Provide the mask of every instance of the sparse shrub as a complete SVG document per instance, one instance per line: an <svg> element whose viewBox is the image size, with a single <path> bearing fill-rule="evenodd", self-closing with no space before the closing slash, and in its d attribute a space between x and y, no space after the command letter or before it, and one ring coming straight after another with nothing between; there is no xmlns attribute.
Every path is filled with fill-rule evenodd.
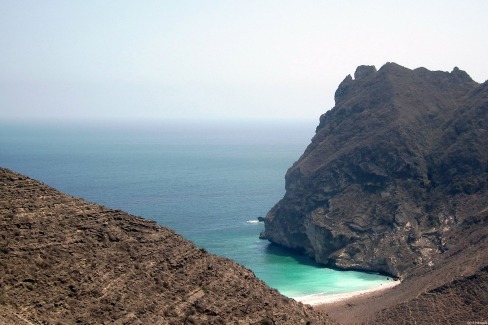
<svg viewBox="0 0 488 325"><path fill-rule="evenodd" d="M270 318L266 317L262 319L261 322L262 325L274 325L274 323Z"/></svg>

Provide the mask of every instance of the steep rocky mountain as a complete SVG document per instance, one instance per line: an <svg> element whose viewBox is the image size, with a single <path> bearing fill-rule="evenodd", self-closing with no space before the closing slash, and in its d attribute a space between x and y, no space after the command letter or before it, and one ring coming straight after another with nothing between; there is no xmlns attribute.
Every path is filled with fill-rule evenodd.
<svg viewBox="0 0 488 325"><path fill-rule="evenodd" d="M267 286L250 271L230 260L210 254L168 229L149 221L65 195L39 182L5 169L0 170L0 324L266 324L332 324L325 315L284 296Z"/></svg>
<svg viewBox="0 0 488 325"><path fill-rule="evenodd" d="M286 174L286 194L266 216L263 237L274 243L301 251L323 264L344 269L354 269L381 272L406 279L420 269L426 271L433 269L455 250L472 231L481 228L480 238L487 237L488 185L488 82L480 84L472 80L467 73L456 68L451 72L430 71L424 68L410 70L394 63L387 63L378 70L373 66L359 66L353 76L347 76L339 86L335 94L335 107L321 116L315 135L304 153Z"/></svg>

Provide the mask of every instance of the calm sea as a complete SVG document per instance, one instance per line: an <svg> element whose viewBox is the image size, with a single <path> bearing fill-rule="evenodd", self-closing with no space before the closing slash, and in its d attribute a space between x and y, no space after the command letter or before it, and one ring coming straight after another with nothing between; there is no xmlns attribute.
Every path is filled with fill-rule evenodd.
<svg viewBox="0 0 488 325"><path fill-rule="evenodd" d="M287 296L296 297L322 293L331 294L368 289L386 282L385 276L370 273L336 271L316 265L311 259L297 255L257 238L264 225L257 222L257 218L265 215L284 194L284 176L288 168L300 157L314 133L315 124L300 122L193 122L174 121L163 123L128 124L92 123L39 125L35 124L0 123L0 166L25 174L69 194L112 208L157 221L161 225L170 227L210 252L230 258L252 270L261 279Z"/></svg>

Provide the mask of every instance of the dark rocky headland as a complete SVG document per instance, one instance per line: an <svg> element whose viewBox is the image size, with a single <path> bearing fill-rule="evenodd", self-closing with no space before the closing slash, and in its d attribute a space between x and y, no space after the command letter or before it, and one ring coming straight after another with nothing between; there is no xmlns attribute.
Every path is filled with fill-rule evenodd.
<svg viewBox="0 0 488 325"><path fill-rule="evenodd" d="M411 70L394 63L387 63L378 70L373 66L359 66L353 77L348 75L335 92L335 107L321 116L315 135L304 153L286 174L286 194L266 216L263 237L274 243L303 252L323 264L337 268L381 272L402 279L402 284L379 297L361 303L325 308L341 319L377 323L455 324L488 319L488 83L479 84L471 79L467 73L456 68L451 72L430 71L424 68Z"/></svg>

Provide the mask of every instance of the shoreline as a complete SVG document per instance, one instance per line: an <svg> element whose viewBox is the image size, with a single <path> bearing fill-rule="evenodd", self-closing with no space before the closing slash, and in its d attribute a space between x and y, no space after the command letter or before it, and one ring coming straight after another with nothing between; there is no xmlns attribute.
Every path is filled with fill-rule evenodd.
<svg viewBox="0 0 488 325"><path fill-rule="evenodd" d="M298 297L293 297L296 301L313 306L317 306L321 305L334 303L350 299L351 298L355 298L377 292L392 288L400 284L402 282L398 280L397 281L393 280L374 288L364 290L345 293L333 294L320 294Z"/></svg>

